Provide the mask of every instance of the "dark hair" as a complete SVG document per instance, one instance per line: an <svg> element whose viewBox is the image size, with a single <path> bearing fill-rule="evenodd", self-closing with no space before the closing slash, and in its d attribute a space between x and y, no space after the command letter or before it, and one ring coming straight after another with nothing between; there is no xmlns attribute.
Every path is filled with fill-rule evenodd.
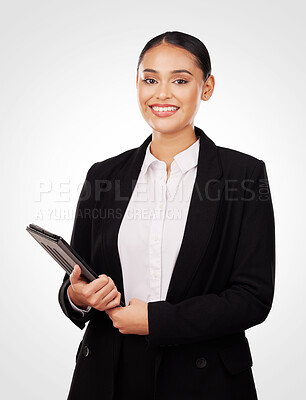
<svg viewBox="0 0 306 400"><path fill-rule="evenodd" d="M143 49L139 57L137 67L137 74L138 72L139 66L146 52L150 49L162 43L168 43L182 48L188 51L194 55L198 66L203 72L204 82L211 74L211 64L210 57L208 51L206 47L200 40L193 36L189 34L177 31L168 31L153 38L149 41L147 43Z"/></svg>

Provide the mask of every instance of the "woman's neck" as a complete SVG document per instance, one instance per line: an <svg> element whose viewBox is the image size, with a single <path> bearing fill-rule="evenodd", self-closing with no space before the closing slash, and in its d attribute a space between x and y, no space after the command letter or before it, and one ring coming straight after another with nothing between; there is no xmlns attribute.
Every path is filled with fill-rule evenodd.
<svg viewBox="0 0 306 400"><path fill-rule="evenodd" d="M150 146L150 150L153 155L158 159L165 162L167 165L167 170L169 175L170 171L170 167L175 155L185 150L193 144L197 139L193 126L189 126L184 129L178 132L168 133L163 133L155 131L152 132L152 141Z"/></svg>

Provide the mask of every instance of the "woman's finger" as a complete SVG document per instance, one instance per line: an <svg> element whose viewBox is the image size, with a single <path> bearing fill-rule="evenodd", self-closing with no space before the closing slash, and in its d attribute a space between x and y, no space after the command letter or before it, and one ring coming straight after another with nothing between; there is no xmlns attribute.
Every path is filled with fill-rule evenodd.
<svg viewBox="0 0 306 400"><path fill-rule="evenodd" d="M118 293L115 299L114 299L105 306L104 310L108 310L112 308L116 307L120 305L121 295L121 294L119 291Z"/></svg>
<svg viewBox="0 0 306 400"><path fill-rule="evenodd" d="M110 279L109 278L105 274L101 275L99 277L88 284L88 289L92 294L96 293L102 289L107 285L113 281L108 280Z"/></svg>
<svg viewBox="0 0 306 400"><path fill-rule="evenodd" d="M71 283L72 284L76 284L80 277L81 273L81 268L76 264L69 278Z"/></svg>

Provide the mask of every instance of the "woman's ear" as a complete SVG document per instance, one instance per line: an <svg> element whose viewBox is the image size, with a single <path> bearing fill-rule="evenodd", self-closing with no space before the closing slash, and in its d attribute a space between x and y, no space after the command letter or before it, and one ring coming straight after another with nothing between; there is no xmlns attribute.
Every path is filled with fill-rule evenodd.
<svg viewBox="0 0 306 400"><path fill-rule="evenodd" d="M203 87L201 99L205 101L209 100L213 93L215 85L215 80L213 75L210 75L205 82Z"/></svg>
<svg viewBox="0 0 306 400"><path fill-rule="evenodd" d="M205 90L203 90L202 94L201 99L205 101L208 100L208 96Z"/></svg>

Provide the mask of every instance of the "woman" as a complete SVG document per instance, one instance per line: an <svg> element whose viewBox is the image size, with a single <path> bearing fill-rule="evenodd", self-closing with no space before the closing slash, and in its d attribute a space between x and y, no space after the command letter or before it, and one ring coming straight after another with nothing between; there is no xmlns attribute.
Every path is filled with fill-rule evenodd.
<svg viewBox="0 0 306 400"><path fill-rule="evenodd" d="M81 277L78 265L70 277L66 274L59 292L59 300L64 313L81 329L89 322L76 356L76 364L68 399L117 399L251 400L257 397L252 371L252 359L245 330L264 321L270 311L274 293L275 249L274 214L264 162L250 155L216 145L202 130L194 125L194 119L202 101L207 101L212 95L215 83L207 49L201 41L190 35L176 31L163 33L149 41L140 55L137 68L136 85L141 113L152 131L142 145L95 164L89 169L78 204L71 240L71 245L100 276L89 284Z"/></svg>

